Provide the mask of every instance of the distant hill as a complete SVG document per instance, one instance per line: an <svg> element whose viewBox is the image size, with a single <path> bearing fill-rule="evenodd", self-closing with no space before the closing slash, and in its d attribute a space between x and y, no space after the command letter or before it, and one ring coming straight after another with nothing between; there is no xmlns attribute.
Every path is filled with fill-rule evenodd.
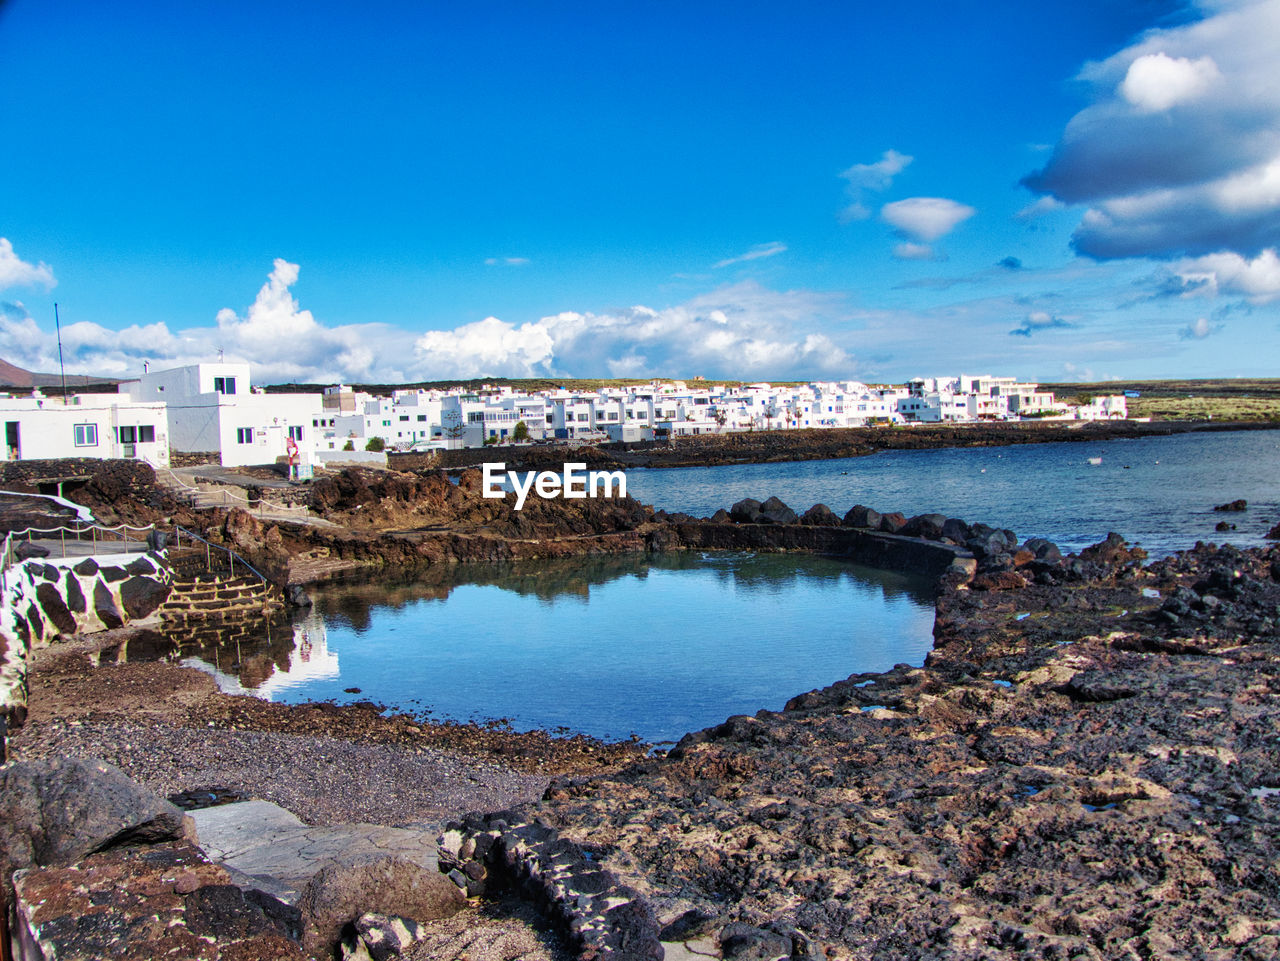
<svg viewBox="0 0 1280 961"><path fill-rule="evenodd" d="M61 374L35 373L16 366L0 358L0 387L4 387L29 390L36 387L43 388L52 387L60 389L62 382ZM82 391L94 392L94 388L113 387L118 384L120 380L68 373L66 379L68 392Z"/></svg>

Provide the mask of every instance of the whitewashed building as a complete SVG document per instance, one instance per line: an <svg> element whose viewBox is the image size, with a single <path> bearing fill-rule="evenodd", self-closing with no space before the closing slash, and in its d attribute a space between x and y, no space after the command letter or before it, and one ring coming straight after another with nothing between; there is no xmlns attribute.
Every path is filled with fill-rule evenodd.
<svg viewBox="0 0 1280 961"><path fill-rule="evenodd" d="M4 425L4 443L0 448L4 460L25 460L81 457L139 459L158 467L167 467L169 462L169 427L165 403L138 402L112 394L77 394L65 399L42 396L37 390L29 398L0 394L0 420Z"/></svg>
<svg viewBox="0 0 1280 961"><path fill-rule="evenodd" d="M249 364L223 362L198 364L145 374L137 380L120 383L119 390L137 402L162 402L168 405L170 444L175 451L192 452L219 451L223 466L245 466L275 463L288 454L288 441L294 440L304 463L318 447L322 435L313 425L324 409L321 394L264 393L252 387Z"/></svg>

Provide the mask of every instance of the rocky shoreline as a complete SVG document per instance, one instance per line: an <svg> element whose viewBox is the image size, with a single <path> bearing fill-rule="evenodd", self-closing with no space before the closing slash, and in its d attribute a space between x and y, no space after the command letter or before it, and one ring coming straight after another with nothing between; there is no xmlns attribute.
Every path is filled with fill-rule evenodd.
<svg viewBox="0 0 1280 961"><path fill-rule="evenodd" d="M1205 545L1153 563L1116 535L1076 556L993 527L930 514L910 519L857 506L841 516L819 505L799 518L778 500L744 501L708 520L654 512L633 502L531 503L525 513L477 496L474 472L455 485L437 471L411 475L348 471L315 487L316 511L337 529L262 521L243 512L208 512L206 530L287 576L301 560L368 568L423 569L462 561L730 547L839 553L876 549L939 574L934 650L923 666L855 676L823 690L796 694L782 711L738 717L687 736L666 755L617 746L382 716L373 705L284 707L215 693L203 675L157 663L93 668L84 648L38 654L28 726L15 740L15 755L31 757L100 753L157 790L203 787L218 754L239 758L247 791L305 811L317 823L367 810L384 824L488 811L454 822L441 862L472 895L511 884L543 905L581 957L676 958L688 953L737 958L1269 958L1280 954L1280 766L1280 549ZM377 770L370 789L317 806L336 760ZM112 503L121 516L166 511L162 494ZM436 802L433 791L462 777L472 786Z"/></svg>

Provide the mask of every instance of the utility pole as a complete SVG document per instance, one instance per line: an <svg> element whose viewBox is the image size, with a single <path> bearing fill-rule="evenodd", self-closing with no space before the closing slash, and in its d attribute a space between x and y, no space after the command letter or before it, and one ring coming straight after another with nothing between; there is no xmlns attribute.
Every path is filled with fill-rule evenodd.
<svg viewBox="0 0 1280 961"><path fill-rule="evenodd" d="M57 333L62 389L62 399L65 407L67 400L67 395L65 371L65 366L63 360L63 352L60 331L60 321L58 311L58 305L55 301L55 324Z"/></svg>

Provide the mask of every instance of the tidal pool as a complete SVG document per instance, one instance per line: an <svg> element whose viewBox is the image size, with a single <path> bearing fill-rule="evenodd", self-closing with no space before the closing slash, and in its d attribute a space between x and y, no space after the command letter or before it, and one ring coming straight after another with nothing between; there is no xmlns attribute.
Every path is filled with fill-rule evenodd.
<svg viewBox="0 0 1280 961"><path fill-rule="evenodd" d="M288 702L368 700L435 719L476 720L506 719L515 730L574 731L612 740L634 736L651 743L670 741L734 715L782 707L790 697L858 673L922 662L932 644L933 593L931 580L856 566L838 559L795 554L707 553L658 557L612 556L500 565L457 565L416 580L336 584L314 589L315 607L292 625L293 640L277 639L269 663L251 672L211 664L225 689Z"/></svg>

